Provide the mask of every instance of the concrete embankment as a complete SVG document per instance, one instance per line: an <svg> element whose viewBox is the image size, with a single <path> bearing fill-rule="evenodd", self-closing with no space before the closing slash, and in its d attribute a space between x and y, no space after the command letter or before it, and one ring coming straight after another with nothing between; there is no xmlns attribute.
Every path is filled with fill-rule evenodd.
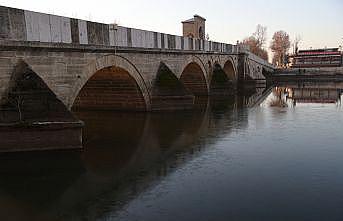
<svg viewBox="0 0 343 221"><path fill-rule="evenodd" d="M343 81L343 67L332 67L330 68L314 68L292 69L280 69L275 71L272 75L268 76L268 81L274 83L288 81L324 81L322 82L329 81Z"/></svg>
<svg viewBox="0 0 343 221"><path fill-rule="evenodd" d="M40 122L20 123L14 123L0 124L0 152L9 152L36 151L49 150L82 149L82 132L83 124L81 121L67 122L44 122Z"/></svg>

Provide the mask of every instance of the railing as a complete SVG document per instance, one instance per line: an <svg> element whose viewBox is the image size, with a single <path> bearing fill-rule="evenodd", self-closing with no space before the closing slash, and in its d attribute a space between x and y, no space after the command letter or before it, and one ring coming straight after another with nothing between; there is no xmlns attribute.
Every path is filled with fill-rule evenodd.
<svg viewBox="0 0 343 221"><path fill-rule="evenodd" d="M270 63L269 62L254 54L248 51L247 53L250 55L248 55L249 59L250 59L262 65L275 69L275 66Z"/></svg>
<svg viewBox="0 0 343 221"><path fill-rule="evenodd" d="M108 24L97 23L88 21L35 12L11 8L0 6L1 17L0 22L1 29L0 32L0 40L19 41L54 43L76 44L83 45L116 46L137 48L178 50L193 51L216 52L227 53L238 53L240 49L237 45L216 42L173 35L131 28Z"/></svg>

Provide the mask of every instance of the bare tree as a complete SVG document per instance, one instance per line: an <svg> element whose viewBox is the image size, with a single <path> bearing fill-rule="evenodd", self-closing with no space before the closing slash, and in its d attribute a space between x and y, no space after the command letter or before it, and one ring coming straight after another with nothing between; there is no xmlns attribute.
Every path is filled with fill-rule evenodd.
<svg viewBox="0 0 343 221"><path fill-rule="evenodd" d="M243 44L249 46L249 50L254 54L266 60L268 60L268 52L264 49L260 47L260 44L257 39L253 36L246 38L243 40Z"/></svg>
<svg viewBox="0 0 343 221"><path fill-rule="evenodd" d="M265 44L266 44L267 36L267 27L265 26L260 25L262 24L258 24L256 28L256 30L254 34L253 35L257 41L259 49L260 48L264 48Z"/></svg>
<svg viewBox="0 0 343 221"><path fill-rule="evenodd" d="M286 61L286 56L290 48L290 40L289 36L286 32L281 30L274 33L270 47L273 53L273 64L278 65L276 66L282 67L285 65Z"/></svg>
<svg viewBox="0 0 343 221"><path fill-rule="evenodd" d="M268 53L265 49L266 39L266 34L267 28L259 24L260 25L257 25L255 33L253 33L253 35L244 39L243 42L244 45L248 45L252 53L266 60L268 60Z"/></svg>
<svg viewBox="0 0 343 221"><path fill-rule="evenodd" d="M297 54L298 53L299 45L302 40L301 36L299 35L297 35L294 40L292 44L293 48L293 54Z"/></svg>

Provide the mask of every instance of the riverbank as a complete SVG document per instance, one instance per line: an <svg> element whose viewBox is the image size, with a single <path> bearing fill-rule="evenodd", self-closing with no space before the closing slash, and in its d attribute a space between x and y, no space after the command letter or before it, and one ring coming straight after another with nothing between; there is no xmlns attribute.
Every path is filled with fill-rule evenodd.
<svg viewBox="0 0 343 221"><path fill-rule="evenodd" d="M267 77L268 81L272 83L298 81L311 81L330 82L343 81L343 67L333 67L329 68L313 68L291 69L279 69L277 70L272 74Z"/></svg>
<svg viewBox="0 0 343 221"><path fill-rule="evenodd" d="M5 123L0 123L0 153L7 152L20 152L35 151L73 149L82 149L82 129L84 125L83 121L76 120L74 121L60 121L56 122L42 121L25 122Z"/></svg>

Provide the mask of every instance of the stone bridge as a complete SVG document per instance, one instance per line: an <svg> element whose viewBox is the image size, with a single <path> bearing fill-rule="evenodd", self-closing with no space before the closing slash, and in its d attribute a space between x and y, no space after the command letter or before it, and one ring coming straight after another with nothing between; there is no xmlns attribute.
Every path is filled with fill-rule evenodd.
<svg viewBox="0 0 343 221"><path fill-rule="evenodd" d="M103 24L71 18L28 11L0 6L0 105L7 102L14 75L22 74L28 78L33 75L37 75L68 109L75 108L148 111L153 110L185 109L194 103L194 97L216 95L228 95L238 87L265 79L265 74L274 71L274 67L265 61L249 52L245 47L173 35L118 26L111 24Z"/></svg>

